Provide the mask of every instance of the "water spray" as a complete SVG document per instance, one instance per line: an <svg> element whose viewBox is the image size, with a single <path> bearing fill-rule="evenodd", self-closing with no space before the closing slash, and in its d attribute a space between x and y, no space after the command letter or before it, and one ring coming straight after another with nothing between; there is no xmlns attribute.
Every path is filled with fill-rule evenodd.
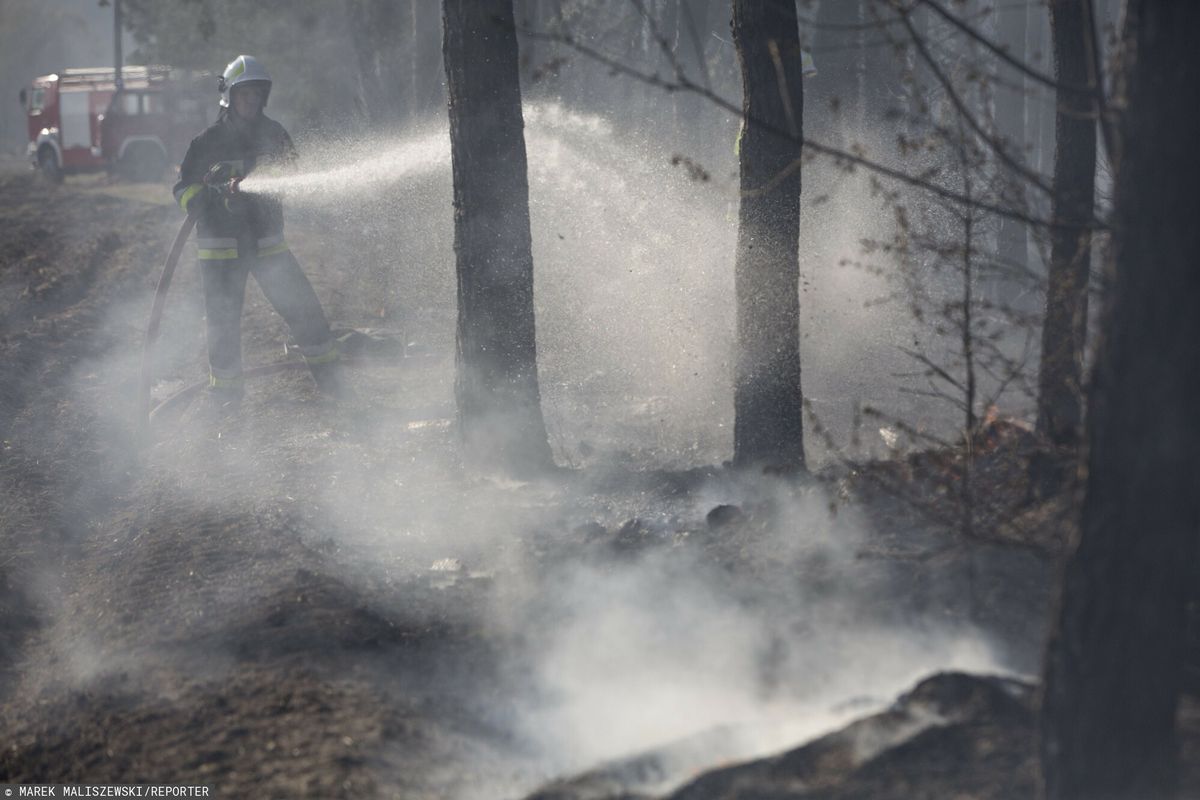
<svg viewBox="0 0 1200 800"><path fill-rule="evenodd" d="M438 132L386 147L378 142L361 142L349 147L339 144L326 160L319 152L304 160L319 162L336 158L339 164L327 168L275 175L253 173L245 178L238 188L243 192L285 195L289 201L310 202L325 202L335 197L352 194L358 195L393 188L398 181L450 166L449 138L445 132Z"/></svg>

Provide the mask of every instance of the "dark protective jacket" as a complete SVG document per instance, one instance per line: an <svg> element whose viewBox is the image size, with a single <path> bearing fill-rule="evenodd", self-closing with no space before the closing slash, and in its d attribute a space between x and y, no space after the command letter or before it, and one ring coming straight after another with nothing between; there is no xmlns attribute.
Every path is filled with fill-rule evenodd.
<svg viewBox="0 0 1200 800"><path fill-rule="evenodd" d="M186 212L193 199L202 205L192 209L197 212L197 241L199 257L203 260L223 260L255 255L265 256L287 251L283 236L283 209L277 197L261 194L241 194L225 197L205 189L204 179L214 165L223 164L231 177L245 177L256 169L290 165L298 158L292 140L281 124L261 114L252 124L244 126L236 124L227 112L223 112L218 121L192 140L180 168L180 178L174 188L175 199Z"/></svg>

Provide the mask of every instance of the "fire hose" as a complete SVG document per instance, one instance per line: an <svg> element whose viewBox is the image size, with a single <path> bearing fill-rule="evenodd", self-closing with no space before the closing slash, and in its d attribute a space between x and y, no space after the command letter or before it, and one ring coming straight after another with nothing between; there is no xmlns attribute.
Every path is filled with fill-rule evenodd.
<svg viewBox="0 0 1200 800"><path fill-rule="evenodd" d="M192 203L169 252L159 279L145 335L138 389L138 425L140 434L148 434L151 418L152 353L157 340L167 292L184 245L196 224L197 216ZM204 177L205 190L216 189L227 197L238 193L240 178L235 178L228 165L218 163Z"/></svg>
<svg viewBox="0 0 1200 800"><path fill-rule="evenodd" d="M138 389L138 419L139 431L143 434L148 434L151 418L151 383L152 353L157 340L167 292L184 245L196 224L196 214L189 213L182 224L169 252L159 279L145 335Z"/></svg>

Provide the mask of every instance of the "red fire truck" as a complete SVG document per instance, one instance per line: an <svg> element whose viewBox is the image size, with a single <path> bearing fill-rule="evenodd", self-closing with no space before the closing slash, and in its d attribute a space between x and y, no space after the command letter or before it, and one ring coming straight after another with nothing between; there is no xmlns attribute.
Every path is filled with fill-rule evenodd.
<svg viewBox="0 0 1200 800"><path fill-rule="evenodd" d="M72 69L34 79L30 87L21 90L20 98L26 112L29 142L28 152L33 165L52 182L59 182L64 174L108 170L134 180L158 180L168 165L179 163L191 138L207 126L207 113L214 92L204 92L202 74L163 67L127 66L122 69L122 86L118 91L113 67Z"/></svg>

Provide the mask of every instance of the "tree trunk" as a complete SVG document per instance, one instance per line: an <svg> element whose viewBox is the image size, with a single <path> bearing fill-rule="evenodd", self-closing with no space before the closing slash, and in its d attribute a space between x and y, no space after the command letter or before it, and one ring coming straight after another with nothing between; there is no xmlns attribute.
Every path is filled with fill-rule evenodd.
<svg viewBox="0 0 1200 800"><path fill-rule="evenodd" d="M402 63L403 43L411 38L410 21L401 7L387 0L347 0L346 7L348 26L357 59L361 97L368 126L375 131L387 130L398 125L412 99L404 96L407 88L402 77L406 72Z"/></svg>
<svg viewBox="0 0 1200 800"><path fill-rule="evenodd" d="M742 69L743 95L743 122L739 150L741 195L736 260L737 344L738 350L735 392L735 464L764 465L804 469L799 340L799 270L798 255L801 139L803 112L802 70L797 17L794 0L734 0L732 30Z"/></svg>
<svg viewBox="0 0 1200 800"><path fill-rule="evenodd" d="M1059 224L1051 232L1051 256L1048 271L1046 311L1043 324L1038 399L1038 431L1055 444L1074 447L1080 439L1083 414L1082 374L1087 318L1091 246L1090 221L1094 214L1094 199L1098 109L1093 100L1077 92L1059 91L1056 106L1056 157L1052 193L1052 218ZM1091 33L1084 7L1091 0L1052 0L1050 7L1057 80L1063 85L1082 86L1089 84L1089 56L1088 43Z"/></svg>
<svg viewBox="0 0 1200 800"><path fill-rule="evenodd" d="M1104 333L1089 398L1087 479L1079 545L1067 565L1057 631L1048 650L1043 711L1043 764L1048 800L1166 800L1175 792L1177 752L1175 726L1185 635L1185 608L1194 575L1200 517L1200 430L1195 402L1200 395L1200 317L1189 306L1200 293L1200 197L1194 189L1200 181L1200 115L1181 106L1200 84L1200 59L1193 39L1200 26L1200 4L1163 0L1131 0L1127 10L1134 53L1122 123L1122 154L1115 195L1115 274L1106 298Z"/></svg>
<svg viewBox="0 0 1200 800"><path fill-rule="evenodd" d="M997 86L996 114L998 131L1005 142L1009 153L1022 164L1029 163L1026 135L1027 125L1027 93L1024 75L1016 70L999 68L1004 85ZM1001 220L998 238L998 254L1002 264L1015 270L1014 281L1022 281L1027 262L1027 228L1023 222L1006 218ZM1026 46L1028 9L1021 4L997 8L1000 41L1016 59L1026 62ZM1025 207L1025 195L1023 179L1013 175L1013 198L1019 208Z"/></svg>
<svg viewBox="0 0 1200 800"><path fill-rule="evenodd" d="M857 127L862 121L865 60L863 46L866 34L862 0L822 0L818 10L814 58L819 74L819 80L814 83L813 100L818 111L816 117L821 127L820 137L823 141L848 123Z"/></svg>
<svg viewBox="0 0 1200 800"><path fill-rule="evenodd" d="M898 47L902 38L893 24L899 17L888 2L877 0L861 0L860 16L865 27L860 36L861 55L860 90L863 106L863 117L867 125L891 131L899 127L903 117L904 88L903 84L904 54Z"/></svg>
<svg viewBox="0 0 1200 800"><path fill-rule="evenodd" d="M526 159L512 0L444 0L444 55L449 97L458 298L456 395L459 427L470 458L487 466L534 470L553 465L540 406L536 359L533 277Z"/></svg>
<svg viewBox="0 0 1200 800"><path fill-rule="evenodd" d="M1042 174L1051 174L1054 169L1054 145L1056 96L1052 89L1039 85L1036 104L1038 110L1036 122L1031 128L1031 135L1036 139L1036 170ZM1030 55L1031 65L1043 72L1053 72L1053 46L1050 32L1049 11L1044 3L1036 3L1029 6L1030 22L1034 23L1035 29L1030 38L1033 44ZM1050 209L1043 206L1042 213L1050 213Z"/></svg>

